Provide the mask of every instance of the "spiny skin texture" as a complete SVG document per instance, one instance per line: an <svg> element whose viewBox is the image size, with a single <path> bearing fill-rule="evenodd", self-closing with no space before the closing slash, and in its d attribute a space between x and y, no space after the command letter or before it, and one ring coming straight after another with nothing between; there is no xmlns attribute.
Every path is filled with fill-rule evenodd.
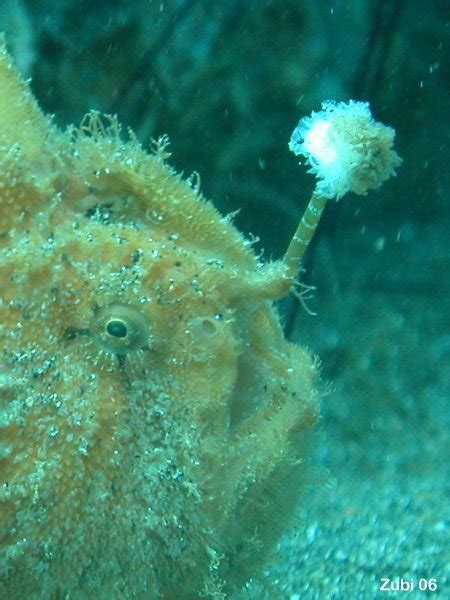
<svg viewBox="0 0 450 600"><path fill-rule="evenodd" d="M2 46L0 70L0 597L9 599L110 598L188 598L233 596L254 572L278 536L301 483L304 441L317 416L316 365L307 351L285 340L272 301L286 294L292 284L282 263L259 264L249 243L200 194L193 182L184 181L165 164L162 144L149 156L133 141L121 142L116 121L90 114L79 130L58 131L40 111L25 84L21 82ZM128 334L129 347L120 346Z"/></svg>

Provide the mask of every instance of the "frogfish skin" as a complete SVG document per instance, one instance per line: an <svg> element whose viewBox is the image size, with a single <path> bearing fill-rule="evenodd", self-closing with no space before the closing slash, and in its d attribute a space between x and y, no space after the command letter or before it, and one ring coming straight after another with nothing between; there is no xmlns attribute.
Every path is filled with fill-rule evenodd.
<svg viewBox="0 0 450 600"><path fill-rule="evenodd" d="M285 340L274 301L288 294L294 282L281 261L262 263L249 242L202 196L193 177L185 181L167 165L166 140L162 137L148 154L130 132L124 139L116 119L90 112L79 127L61 131L40 110L26 83L18 76L2 40L0 54L0 597L11 600L235 597L253 579L284 528L302 486L307 437L318 413L317 364L306 349Z"/></svg>

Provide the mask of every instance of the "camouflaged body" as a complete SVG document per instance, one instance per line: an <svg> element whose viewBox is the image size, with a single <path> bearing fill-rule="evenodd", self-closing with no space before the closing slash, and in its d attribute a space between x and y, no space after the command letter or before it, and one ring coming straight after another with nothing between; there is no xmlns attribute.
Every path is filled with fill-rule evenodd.
<svg viewBox="0 0 450 600"><path fill-rule="evenodd" d="M195 177L186 182L166 165L163 141L148 155L134 139L122 142L116 121L91 113L79 128L60 132L38 108L26 85L20 81L3 47L0 66L0 598L195 598L202 594L218 598L239 589L252 574L279 533L303 479L303 438L317 416L316 365L307 351L285 340L273 300L287 293L292 282L285 278L281 264L261 265L250 243L200 195ZM120 317L122 324L109 339L105 324ZM121 337L129 336L127 345L120 349Z"/></svg>

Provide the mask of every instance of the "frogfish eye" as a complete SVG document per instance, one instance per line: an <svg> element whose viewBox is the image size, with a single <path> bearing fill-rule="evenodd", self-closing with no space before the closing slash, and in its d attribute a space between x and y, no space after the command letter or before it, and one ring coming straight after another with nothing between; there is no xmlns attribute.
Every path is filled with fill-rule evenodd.
<svg viewBox="0 0 450 600"><path fill-rule="evenodd" d="M107 323L106 328L106 332L112 336L119 338L123 338L127 337L128 332L127 323L122 320L116 319L112 319Z"/></svg>
<svg viewBox="0 0 450 600"><path fill-rule="evenodd" d="M113 303L98 309L95 313L91 322L90 328L90 332L96 344L106 351L120 355L142 348L149 342L150 330L149 326L145 318L137 308L126 304Z"/></svg>

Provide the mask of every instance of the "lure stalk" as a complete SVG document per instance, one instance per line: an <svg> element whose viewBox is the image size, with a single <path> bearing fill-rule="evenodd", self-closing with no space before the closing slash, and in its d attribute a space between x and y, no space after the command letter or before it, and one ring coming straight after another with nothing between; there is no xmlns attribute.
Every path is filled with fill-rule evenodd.
<svg viewBox="0 0 450 600"><path fill-rule="evenodd" d="M302 217L295 233L284 256L283 261L287 268L288 276L295 277L300 269L300 264L319 223L321 216L328 199L314 191L306 209Z"/></svg>

